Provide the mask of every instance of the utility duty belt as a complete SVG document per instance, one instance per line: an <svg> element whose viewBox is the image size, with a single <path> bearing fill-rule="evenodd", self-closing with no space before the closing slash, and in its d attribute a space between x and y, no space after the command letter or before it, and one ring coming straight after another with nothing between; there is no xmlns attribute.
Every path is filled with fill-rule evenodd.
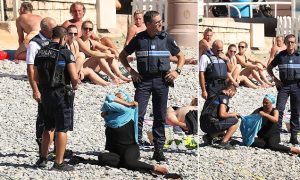
<svg viewBox="0 0 300 180"><path fill-rule="evenodd" d="M208 85L209 84L224 84L225 83L225 79L218 79L214 80L208 80L206 81Z"/></svg>

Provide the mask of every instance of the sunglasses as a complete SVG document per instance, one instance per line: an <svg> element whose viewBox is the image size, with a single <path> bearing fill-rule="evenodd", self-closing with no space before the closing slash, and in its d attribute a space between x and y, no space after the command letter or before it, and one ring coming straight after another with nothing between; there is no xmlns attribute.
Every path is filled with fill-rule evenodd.
<svg viewBox="0 0 300 180"><path fill-rule="evenodd" d="M295 44L295 41L287 41L287 44Z"/></svg>
<svg viewBox="0 0 300 180"><path fill-rule="evenodd" d="M233 50L229 50L229 52L231 52L235 53L237 52Z"/></svg>
<svg viewBox="0 0 300 180"><path fill-rule="evenodd" d="M245 46L238 46L238 48L245 48Z"/></svg>
<svg viewBox="0 0 300 180"><path fill-rule="evenodd" d="M75 36L79 35L77 34L79 33L75 33L69 32L68 35L70 36L74 35Z"/></svg>
<svg viewBox="0 0 300 180"><path fill-rule="evenodd" d="M154 22L155 25L162 24L164 22L161 20Z"/></svg>
<svg viewBox="0 0 300 180"><path fill-rule="evenodd" d="M94 29L92 28L85 27L83 28L86 32L87 30L91 31Z"/></svg>
<svg viewBox="0 0 300 180"><path fill-rule="evenodd" d="M218 49L217 52L223 52L223 49Z"/></svg>

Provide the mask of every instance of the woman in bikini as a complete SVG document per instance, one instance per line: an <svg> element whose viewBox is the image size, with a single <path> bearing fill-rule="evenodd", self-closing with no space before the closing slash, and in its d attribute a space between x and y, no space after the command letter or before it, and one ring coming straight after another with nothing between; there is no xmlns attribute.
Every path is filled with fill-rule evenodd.
<svg viewBox="0 0 300 180"><path fill-rule="evenodd" d="M78 30L76 26L75 25L71 25L67 27L68 37L66 43L66 47L70 50L71 50L76 60L76 68L78 72L80 80L82 80L86 78L90 79L94 84L99 85L105 86L110 85L110 82L108 82L104 80L95 73L91 68L87 67L83 67L83 65L85 61L85 57L83 53L79 51L79 46L77 41L76 40L76 39L78 35Z"/></svg>
<svg viewBox="0 0 300 180"><path fill-rule="evenodd" d="M260 87L260 86L255 85L249 78L244 75L240 75L241 69L241 65L237 63L236 57L235 57L237 50L237 48L235 44L231 44L228 46L228 50L226 55L228 59L227 65L228 69L228 81L231 81L236 87L239 86L240 83L242 83L246 86L250 88L256 89Z"/></svg>
<svg viewBox="0 0 300 180"><path fill-rule="evenodd" d="M96 41L92 40L91 38L93 27L94 26L92 22L88 20L89 21L84 21L82 24L82 35L79 39L78 37L77 40L79 47L80 51L84 53L85 55L85 59L86 59L83 65L83 67L88 67L92 69L96 72L102 71L108 75L112 80L113 82L118 84L119 83L130 82L130 79L122 75L121 71L119 69L119 65L116 59L117 54L112 54L115 52L109 48Z"/></svg>

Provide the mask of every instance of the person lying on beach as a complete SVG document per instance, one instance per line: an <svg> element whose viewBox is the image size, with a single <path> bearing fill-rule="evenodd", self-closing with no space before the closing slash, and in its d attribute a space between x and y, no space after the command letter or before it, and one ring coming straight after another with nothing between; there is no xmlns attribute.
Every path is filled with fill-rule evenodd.
<svg viewBox="0 0 300 180"><path fill-rule="evenodd" d="M167 109L165 121L166 121L166 124L173 126L178 126L184 131L189 133L187 134L197 134L197 129L198 131L197 125L198 127L197 119L197 115L195 119L192 118L191 113L195 112L197 114L197 111L198 106L188 105L190 106L176 107L168 107Z"/></svg>
<svg viewBox="0 0 300 180"><path fill-rule="evenodd" d="M265 73L264 69L265 69L267 65L261 61L253 58L252 57L248 57L246 56L246 52L248 45L246 42L242 41L238 44L238 48L239 52L236 55L237 62L244 68L240 73L242 75L244 75L249 78L254 78L259 82L262 87L270 87L274 85L270 82L268 80Z"/></svg>
<svg viewBox="0 0 300 180"><path fill-rule="evenodd" d="M229 81L235 85L237 87L242 83L247 87L254 89L256 89L260 87L253 83L249 78L244 75L240 75L241 69L241 65L237 63L236 56L237 48L235 44L231 44L228 46L228 50L226 54L226 55L228 59L227 61L228 73L228 77L227 82Z"/></svg>
<svg viewBox="0 0 300 180"><path fill-rule="evenodd" d="M258 113L261 115L262 119L261 129L258 131L257 136L254 141L251 145L251 147L255 147L274 150L275 151L279 151L283 152L296 154L300 154L300 148L298 147L288 147L284 145L279 144L280 142L280 133L278 130L278 121L279 113L277 109L272 107L275 105L276 98L272 95L268 94L264 97L262 104L263 106L257 109L253 112L253 114Z"/></svg>
<svg viewBox="0 0 300 180"><path fill-rule="evenodd" d="M66 46L73 54L76 60L76 67L79 77L80 80L83 80L87 78L93 82L94 84L99 85L105 86L110 85L110 82L105 81L90 68L88 67L84 67L85 62L89 61L85 59L85 55L81 52L79 50L79 46L77 41L76 40L77 36L78 38L78 30L76 26L74 25L70 25L67 29L67 34Z"/></svg>
<svg viewBox="0 0 300 180"><path fill-rule="evenodd" d="M117 84L126 82L130 82L130 79L124 76L120 71L118 62L115 58L117 54L111 54L113 53L101 45L102 44L97 41L91 39L91 37L93 30L93 24L91 21L87 20L82 23L82 32L83 32L81 37L77 39L80 51L84 53L85 54L86 62L84 63L84 67L88 67L92 69L96 72L98 72L101 70L111 78L113 82Z"/></svg>
<svg viewBox="0 0 300 180"><path fill-rule="evenodd" d="M276 42L271 49L270 55L267 65L269 65L277 54L280 54L278 53L284 50L286 50L286 47L284 43L284 37L281 35L280 35L276 37Z"/></svg>
<svg viewBox="0 0 300 180"><path fill-rule="evenodd" d="M70 25L76 25L78 29L78 37L81 37L82 33L81 26L82 28L83 18L85 14L86 10L86 9L83 3L77 1L70 6L70 14L72 15L73 19L67 20L61 25L66 28ZM116 46L115 45L110 38L106 37L102 37L100 38L93 32L92 31L91 38L92 39L99 42L103 45L111 49L116 55L117 58L119 54L119 53Z"/></svg>
<svg viewBox="0 0 300 180"><path fill-rule="evenodd" d="M26 60L26 57L27 47L31 39L39 33L40 27L40 23L42 19L42 17L38 15L32 13L33 7L31 3L29 2L23 2L20 7L19 11L19 15L20 15L16 20L16 24L18 36L18 40L19 46L15 53L15 60ZM28 34L24 38L24 33Z"/></svg>
<svg viewBox="0 0 300 180"><path fill-rule="evenodd" d="M236 93L236 88L233 84L229 84L220 93L207 99L203 107L200 118L200 127L203 132L208 133L203 136L204 142L209 145L213 145L213 139L219 135L225 133L225 134L221 141L216 147L223 149L232 149L233 147L229 142L232 136L238 128L238 123L239 113L235 112L229 112L229 99L233 97Z"/></svg>
<svg viewBox="0 0 300 180"><path fill-rule="evenodd" d="M101 115L104 118L106 126L105 132L106 138L105 150L110 152L101 153L98 157L100 165L104 166L108 165L109 166L118 168L123 167L132 170L142 170L153 171L162 174L169 173L166 167L157 164L155 165L151 165L147 163L139 161L140 155L139 147L137 143L137 137L138 129L137 127L138 119L137 115L138 111L137 109L138 103L131 98L127 93L123 91L119 91L118 93L106 96L105 101L101 109L102 112Z"/></svg>

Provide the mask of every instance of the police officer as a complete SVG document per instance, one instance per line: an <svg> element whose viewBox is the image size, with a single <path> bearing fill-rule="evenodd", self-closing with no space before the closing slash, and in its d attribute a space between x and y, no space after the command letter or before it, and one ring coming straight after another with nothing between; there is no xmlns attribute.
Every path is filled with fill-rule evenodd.
<svg viewBox="0 0 300 180"><path fill-rule="evenodd" d="M226 84L225 81L227 77L227 69L226 60L227 60L224 54L223 53L223 42L220 40L215 40L213 43L211 51L208 51L200 57L199 70L199 79L200 85L202 92L202 97L205 99L212 96L217 94L224 88Z"/></svg>
<svg viewBox="0 0 300 180"><path fill-rule="evenodd" d="M282 131L282 119L285 106L289 96L290 96L291 118L291 132L290 143L295 144L299 144L297 138L297 134L299 130L299 124L300 102L300 55L295 51L296 45L296 39L294 35L290 34L285 37L285 44L287 48L279 53L269 65L267 68L268 73L272 77L274 81L278 91L276 107L279 112L279 121L278 125L279 131ZM278 65L279 71L279 76L280 80L274 75L272 69Z"/></svg>
<svg viewBox="0 0 300 180"><path fill-rule="evenodd" d="M185 61L183 54L172 38L166 32L162 31L162 22L160 14L156 11L147 11L144 16L144 21L146 26L146 30L136 35L124 49L120 54L120 60L126 69L130 72L134 85L136 89L135 94L135 99L138 103L139 135L139 144L143 144L142 137L142 132L144 117L146 113L146 110L151 93L153 97L152 97L154 121L152 129L153 133L155 150L153 156L156 161L164 161L165 159L162 149L165 142L165 134L164 129L169 87L173 82L180 74ZM138 72L131 67L126 59L128 55L132 54L134 51L137 58L137 68ZM179 59L176 70L170 70L170 61L169 59L170 55L175 56Z"/></svg>
<svg viewBox="0 0 300 180"><path fill-rule="evenodd" d="M56 25L56 24L55 20L49 17L47 17L41 20L40 27L41 29L38 35L35 36L30 42L27 49L26 59L27 67L27 73L29 81L30 84L33 91L33 98L38 102L38 113L36 123L36 141L39 147L39 153L41 153L41 145L42 135L44 128L43 118L40 112L42 111L42 107L40 101L40 91L38 90L38 86L33 79L34 60L37 53L40 48L48 44L51 38L52 34L52 30Z"/></svg>
<svg viewBox="0 0 300 180"><path fill-rule="evenodd" d="M233 97L236 93L236 88L233 84L228 84L220 93L207 99L202 110L200 118L200 126L201 130L207 134L203 136L204 142L210 145L213 143L213 137L217 136L225 131L226 131L224 136L222 140L217 147L225 149L229 149L233 148L229 143L230 139L234 133L238 128L238 120L239 114L235 112L229 112L229 99Z"/></svg>
<svg viewBox="0 0 300 180"><path fill-rule="evenodd" d="M63 162L63 158L65 151L67 140L67 131L73 130L73 110L74 90L77 89L78 83L78 77L75 65L75 59L70 50L61 45L66 43L64 39L66 37L67 33L66 29L61 26L57 26L53 30L52 42L48 45L41 48L36 55L34 65L34 79L38 81L41 90L42 112L41 112L44 118L45 127L42 140L42 152L40 157L36 164L37 167L46 167L48 153L48 149L54 136L54 130L56 133L56 153L55 162L52 169L67 171L73 170L73 167ZM72 87L69 85L72 84Z"/></svg>

